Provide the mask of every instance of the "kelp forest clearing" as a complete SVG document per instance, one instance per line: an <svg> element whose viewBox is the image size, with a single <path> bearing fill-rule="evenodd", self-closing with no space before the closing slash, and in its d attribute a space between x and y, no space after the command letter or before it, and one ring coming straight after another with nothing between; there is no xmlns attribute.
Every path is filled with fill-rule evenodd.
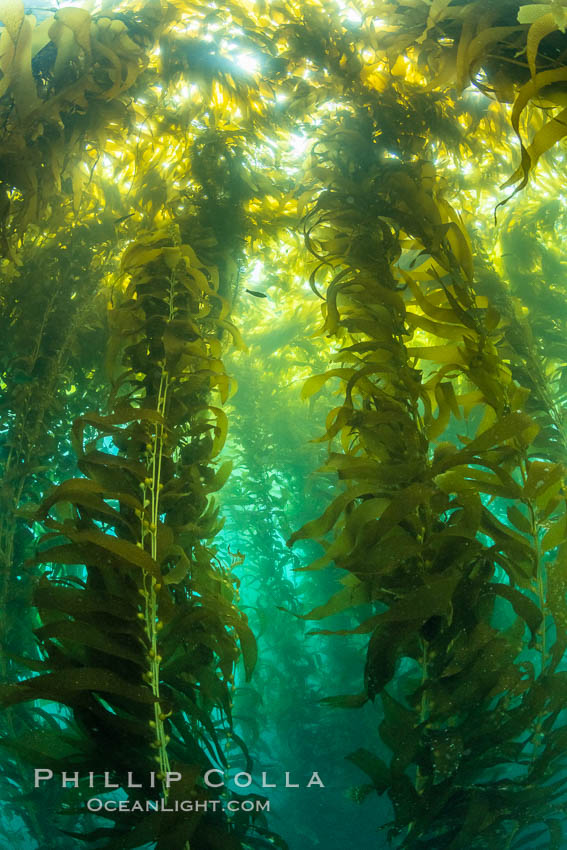
<svg viewBox="0 0 567 850"><path fill-rule="evenodd" d="M0 842L1 850L318 850L563 850L567 840L567 265L561 253L567 238L567 1L475 0L94 0L78 3L0 0Z"/></svg>

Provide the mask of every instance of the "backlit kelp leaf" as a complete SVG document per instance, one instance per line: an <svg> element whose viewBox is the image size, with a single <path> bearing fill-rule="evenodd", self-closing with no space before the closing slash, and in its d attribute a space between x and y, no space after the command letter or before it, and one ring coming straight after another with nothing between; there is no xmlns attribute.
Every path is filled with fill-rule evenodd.
<svg viewBox="0 0 567 850"><path fill-rule="evenodd" d="M544 13L544 6L540 7L541 11L538 17L534 18L528 14L529 6L520 6L518 13L518 19L520 23L531 23L528 33L526 43L526 56L532 79L536 77L536 61L538 50L540 43L545 37L558 29L558 23L552 13ZM535 10L536 15L538 15L538 4L530 7Z"/></svg>
<svg viewBox="0 0 567 850"><path fill-rule="evenodd" d="M40 730L27 730L25 735L13 741L6 738L2 739L2 747L9 751L15 752L31 764L41 764L44 769L51 769L55 772L64 769L64 763L68 763L82 747L83 741L80 736L67 733L60 730L50 730L45 728Z"/></svg>
<svg viewBox="0 0 567 850"><path fill-rule="evenodd" d="M559 546L556 560L547 567L547 581L548 585L547 602L555 624L556 636L551 652L552 658L550 669L554 671L563 657L567 646L567 544L563 541Z"/></svg>
<svg viewBox="0 0 567 850"><path fill-rule="evenodd" d="M298 571L320 570L333 560L340 561L352 548L357 542L356 535L360 533L360 529L365 523L372 526L369 533L374 544L383 537L403 519L407 518L420 504L425 504L432 495L431 489L423 485L412 485L404 490L388 503L387 499L371 499L372 504L364 502L356 508L349 516L345 528L332 542L327 548L325 554L315 560L307 567L298 568ZM378 507L385 505L384 510L377 516ZM360 485L366 490L368 485ZM296 534L304 532L305 527ZM365 545L369 544L366 539Z"/></svg>
<svg viewBox="0 0 567 850"><path fill-rule="evenodd" d="M517 32L520 28L518 25L514 26L491 26L485 27L481 24L479 28L480 31L469 41L462 55L462 77L459 78L463 85L467 85L468 81L472 79L477 72L479 64L493 49L497 49L497 45L503 43L505 44L510 36Z"/></svg>
<svg viewBox="0 0 567 850"><path fill-rule="evenodd" d="M428 437L433 440L444 432L449 422L451 414L457 412L457 418L461 418L453 386L447 382L440 382L435 385L434 393L438 408L438 416L428 424Z"/></svg>
<svg viewBox="0 0 567 850"><path fill-rule="evenodd" d="M507 515L508 519L518 530L527 535L531 535L533 531L531 524L527 516L520 511L519 508L514 505L507 506Z"/></svg>
<svg viewBox="0 0 567 850"><path fill-rule="evenodd" d="M551 551L561 544L567 541L567 514L564 512L557 518L547 524L548 528L541 542L541 548L543 552Z"/></svg>
<svg viewBox="0 0 567 850"><path fill-rule="evenodd" d="M450 614L453 595L462 577L458 571L446 572L448 573L424 578L427 582L422 586L408 591L403 597L392 603L389 610L377 616L379 622L397 622L410 621L416 624L421 624L433 616L446 614Z"/></svg>
<svg viewBox="0 0 567 850"><path fill-rule="evenodd" d="M126 497L125 504L133 498L129 490L138 494L140 482L147 476L147 468L143 463L119 456L100 451L90 451L79 457L78 462L79 470L100 484L107 493L112 493L112 497L120 499Z"/></svg>
<svg viewBox="0 0 567 850"><path fill-rule="evenodd" d="M421 360L433 361L440 363L450 364L456 368L461 369L465 364L462 354L458 346L454 344L448 345L424 346L414 346L408 347L407 352L409 357L414 357Z"/></svg>
<svg viewBox="0 0 567 850"><path fill-rule="evenodd" d="M456 489L457 495L458 508L452 516L450 524L443 533L453 534L454 533L461 534L467 537L475 538L480 527L482 514L482 502L480 494L471 490L465 489Z"/></svg>
<svg viewBox="0 0 567 850"><path fill-rule="evenodd" d="M549 838L550 842L549 846L549 850L561 850L564 839L564 834L561 820L548 818L545 822L549 832Z"/></svg>
<svg viewBox="0 0 567 850"><path fill-rule="evenodd" d="M526 498L535 500L536 504L540 511L544 510L549 501L553 500L558 494L561 488L566 471L563 464L553 464L548 462L536 461L530 461L528 468L528 475L525 487Z"/></svg>
<svg viewBox="0 0 567 850"><path fill-rule="evenodd" d="M462 320L460 315L454 309L445 307L440 307L427 297L420 286L411 275L404 271L400 270L405 281L409 286L417 304L425 316L436 321L443 325L448 324L462 325Z"/></svg>
<svg viewBox="0 0 567 850"><path fill-rule="evenodd" d="M353 376L354 372L352 369L333 369L323 374L311 376L304 384L301 391L301 398L305 399L309 398L317 392L319 392L327 381L333 377L339 377L345 380L349 379Z"/></svg>
<svg viewBox="0 0 567 850"><path fill-rule="evenodd" d="M524 84L518 93L512 110L511 123L521 145L521 164L514 173L500 188L506 188L518 182L514 195L527 184L530 172L540 156L565 133L558 135L561 126L555 118L538 132L543 134L539 143L535 146L535 137L530 148L525 148L519 129L520 118L526 106L542 89L567 80L567 69L562 67L540 72ZM498 206L510 199L503 201ZM551 130L547 129L551 124Z"/></svg>
<svg viewBox="0 0 567 850"><path fill-rule="evenodd" d="M383 741L393 752L393 756L390 766L392 782L402 777L406 769L414 758L420 746L421 733L419 727L414 721L411 710L390 694L388 690L382 690L381 697L384 714L380 727L380 734Z"/></svg>
<svg viewBox="0 0 567 850"><path fill-rule="evenodd" d="M256 640L252 631L245 620L241 618L237 618L234 622L234 627L238 636L244 662L246 681L250 681L257 662L258 652Z"/></svg>
<svg viewBox="0 0 567 850"><path fill-rule="evenodd" d="M474 455L514 438L519 440L522 435L528 435L530 442L533 437L539 430L539 426L535 423L531 417L523 413L511 413L500 421L485 430L471 441L466 440L466 446L465 450L467 454Z"/></svg>
<svg viewBox="0 0 567 850"><path fill-rule="evenodd" d="M371 601L367 586L361 582L357 582L354 586L348 586L337 592L324 604L316 607L306 614L300 615L301 619L310 620L319 620L342 612L348 609Z"/></svg>
<svg viewBox="0 0 567 850"><path fill-rule="evenodd" d="M34 561L40 563L50 562L72 564L95 564L103 566L119 566L136 567L160 578L159 566L148 552L134 544L110 535L95 531L76 531L68 525L49 522L48 526L58 530L67 536L72 542L68 544L48 548L39 552Z"/></svg>
<svg viewBox="0 0 567 850"><path fill-rule="evenodd" d="M4 706L14 705L28 700L45 699L70 705L74 703L76 692L81 691L113 694L139 703L152 704L155 698L149 688L128 683L115 673L105 669L83 667L85 668L72 668L34 677L14 685L0 685L0 701Z"/></svg>
<svg viewBox="0 0 567 850"><path fill-rule="evenodd" d="M84 453L83 442L84 429L88 424L99 429L104 433L113 434L119 430L115 427L138 421L148 421L152 423L165 424L162 413L150 408L137 408L122 404L117 406L114 414L103 415L93 412L82 415L74 421L72 432L73 447L79 458Z"/></svg>
<svg viewBox="0 0 567 850"><path fill-rule="evenodd" d="M454 340L462 340L463 336L463 330L461 326L448 324L441 324L426 317L417 315L408 311L405 315L405 320L410 328L419 328L428 332L428 333L440 338ZM469 331L470 335L473 336L475 332Z"/></svg>
<svg viewBox="0 0 567 850"><path fill-rule="evenodd" d="M365 482L354 486L337 496L320 517L316 520L312 520L307 523L300 529L292 534L287 542L287 546L290 547L298 540L305 539L318 539L326 534L331 530L346 507L352 502L368 491L370 484Z"/></svg>
<svg viewBox="0 0 567 850"><path fill-rule="evenodd" d="M32 18L27 15L20 19L20 4L16 4L11 0L3 0L5 12L14 33L16 22L19 18L17 36L14 40L14 52L12 61L11 91L19 121L23 121L36 109L40 107L41 102L37 96L34 78L32 72L32 43L33 31Z"/></svg>
<svg viewBox="0 0 567 850"><path fill-rule="evenodd" d="M227 320L221 319L217 319L218 326L228 332L232 338L235 348L239 351L248 352L248 347L244 341L239 331L233 323Z"/></svg>
<svg viewBox="0 0 567 850"><path fill-rule="evenodd" d="M377 793L381 795L388 789L391 777L389 768L380 758L364 748L360 748L344 758L352 762L364 772L371 779Z"/></svg>
<svg viewBox="0 0 567 850"><path fill-rule="evenodd" d="M214 415L216 419L216 423L214 427L214 436L211 454L211 459L217 456L220 452L225 443L228 429L228 419L226 413L220 408L212 406L207 407Z"/></svg>
<svg viewBox="0 0 567 850"><path fill-rule="evenodd" d="M407 519L416 508L429 502L433 494L432 488L425 484L417 483L403 489L393 498L377 520L374 529L375 539L384 536L402 520ZM365 507L362 504L361 509Z"/></svg>
<svg viewBox="0 0 567 850"><path fill-rule="evenodd" d="M104 488L98 483L85 479L68 479L49 493L40 506L40 517L47 517L51 507L61 501L89 508L102 515L107 515L121 524L130 526L126 519L100 497L104 492ZM114 498L134 509L140 510L142 506L139 500L125 493L107 494L107 498Z"/></svg>
<svg viewBox="0 0 567 850"><path fill-rule="evenodd" d="M365 692L360 694L352 695L341 695L325 697L318 701L324 705L335 708L346 708L353 709L360 708L368 702L368 696Z"/></svg>
<svg viewBox="0 0 567 850"><path fill-rule="evenodd" d="M512 606L518 617L522 618L531 631L532 637L532 645L536 638L543 619L543 613L529 597L512 586L496 582L490 583L490 589L500 596L507 600Z"/></svg>
<svg viewBox="0 0 567 850"><path fill-rule="evenodd" d="M125 620L130 617L134 617L136 612L125 599L105 593L97 593L91 589L87 592L73 588L57 585L42 576L33 592L33 602L40 611L51 610L71 615L76 618L91 614L98 614L102 612L113 616L121 620ZM126 628L126 621L123 626Z"/></svg>
<svg viewBox="0 0 567 850"><path fill-rule="evenodd" d="M21 0L3 0L0 4L0 21L6 29L12 41L16 42L22 25L24 20L25 12L25 7Z"/></svg>
<svg viewBox="0 0 567 850"><path fill-rule="evenodd" d="M502 523L491 513L483 507L482 518L482 530L492 538L499 549L503 550L518 567L528 567L530 572L534 569L535 555L533 547L527 539L509 526ZM517 575L512 581L517 581Z"/></svg>
<svg viewBox="0 0 567 850"><path fill-rule="evenodd" d="M473 468L469 466L455 466L449 471L436 476L435 480L438 486L447 493L455 492L460 493L469 490L488 494L506 499L515 499L521 496L521 488L509 475L504 486L498 476L487 471ZM447 466L451 463L452 459L448 459L443 465ZM498 472L503 472L499 468Z"/></svg>
<svg viewBox="0 0 567 850"><path fill-rule="evenodd" d="M166 556L176 555L178 559L176 564L164 575L163 580L165 585L176 584L184 581L191 568L191 562L182 547L176 544L170 544L167 550Z"/></svg>
<svg viewBox="0 0 567 850"><path fill-rule="evenodd" d="M368 645L364 674L364 686L369 699L374 700L377 695L381 693L394 676L398 659L403 654L407 652L406 644L409 646L415 642L415 633L413 621L405 621L381 623L375 630Z"/></svg>
<svg viewBox="0 0 567 850"><path fill-rule="evenodd" d="M54 639L65 645L69 642L84 647L100 650L114 657L126 659L140 666L145 666L145 659L143 653L128 647L127 642L119 641L94 625L83 622L75 622L68 620L60 620L40 627L34 630L37 637L41 642Z"/></svg>

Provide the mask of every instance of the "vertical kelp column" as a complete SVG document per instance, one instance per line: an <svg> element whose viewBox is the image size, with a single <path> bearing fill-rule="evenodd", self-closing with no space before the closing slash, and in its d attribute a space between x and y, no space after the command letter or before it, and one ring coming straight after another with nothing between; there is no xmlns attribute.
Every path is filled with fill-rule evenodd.
<svg viewBox="0 0 567 850"><path fill-rule="evenodd" d="M32 631L38 617L31 605L32 571L22 565L35 548L30 515L54 481L71 474L67 421L95 402L101 379L97 364L104 342L104 300L97 305L97 289L109 252L111 209L108 204L106 227L100 221L102 198L92 189L92 171L104 140L118 135L129 122L128 109L119 97L134 83L145 66L144 50L156 33L139 24L133 40L128 37L128 27L122 22L105 34L86 10L69 7L40 22L17 1L0 3L0 251L2 339L0 361L2 398L2 506L0 528L1 681L21 679L20 656L35 658L38 649ZM26 765L27 749L41 725L53 731L53 719L41 706L26 705L3 713L2 797L21 818L40 845L58 840L44 834L43 819L28 801L33 779ZM46 807L55 810L61 795L53 787L43 795ZM89 218L89 229L80 226L80 220Z"/></svg>
<svg viewBox="0 0 567 850"><path fill-rule="evenodd" d="M1 417L1 475L0 550L1 576L0 607L2 611L0 634L2 682L15 682L24 674L18 657L36 658L38 652L33 630L38 618L31 604L33 586L38 571L23 565L35 552L35 540L30 526L35 509L58 475L68 475L75 464L69 452L68 421L83 407L95 403L101 383L101 371L95 364L87 375L82 364L91 357L103 360L105 337L101 319L97 292L98 274L93 243L83 228L61 233L58 238L25 253L26 262L3 284L2 299L4 330L0 360L3 397ZM25 764L25 749L21 743L38 728L38 713L28 706L4 712L3 721L2 795L30 828L40 844L44 841L34 807L22 804L22 795L31 791L34 780ZM56 799L49 793L52 805Z"/></svg>
<svg viewBox="0 0 567 850"><path fill-rule="evenodd" d="M389 156L369 122L348 117L322 129L306 175L324 184L305 219L306 245L315 259L310 283L322 298L323 332L341 342L336 368L308 380L302 394L309 397L326 382L340 380L342 402L329 413L325 428L331 448L327 465L345 484L325 513L294 534L289 543L311 536L324 544L324 554L305 569L318 570L333 562L345 571L342 591L305 617L315 620L370 602L377 612L351 630L369 636L362 693L328 698L329 704L353 709L381 696L380 757L366 748L349 756L371 779L364 792L388 793L395 812L389 838L404 848L484 848L502 840L511 848L539 839L560 847L560 814L566 792L561 774L565 728L561 713L565 695L564 673L556 671L564 650L565 594L562 576L563 549L546 577L546 562L564 538L563 465L541 458L540 426L524 409L531 389L513 381L506 321L485 295L476 295L470 243L458 215L441 194L442 184L431 164Z"/></svg>
<svg viewBox="0 0 567 850"><path fill-rule="evenodd" d="M244 616L233 606L234 581L208 544L220 525L211 495L229 474L226 466L215 471L210 464L222 447L226 432L226 416L208 397L215 387L224 401L230 388L220 358L219 324L229 328L227 304L219 295L216 269L202 265L190 245L182 244L175 225L140 236L126 251L121 262L129 283L111 313L110 367L115 371L108 413L90 412L76 419L73 431L79 466L85 477L66 480L44 500L40 515L49 531L37 562L76 566L59 579L42 578L34 598L43 624L36 632L45 658L34 667L41 674L1 691L5 705L32 699L50 699L71 710L71 717L61 714L59 739L65 741L75 769L102 778L106 771L133 801L161 795L164 800L208 798L201 774L213 764L226 764L221 745L230 728L231 684L240 641L249 675L254 663L254 642ZM222 812L142 816L135 813L117 816L110 843L132 828L139 843L158 839L158 846L185 847L194 840L197 847L222 836L228 847L241 846L235 832L224 822ZM66 770L59 746L49 756L38 734L36 763L52 770ZM103 792L103 779L93 790L79 789L80 796ZM169 787L167 772L182 774L182 780Z"/></svg>

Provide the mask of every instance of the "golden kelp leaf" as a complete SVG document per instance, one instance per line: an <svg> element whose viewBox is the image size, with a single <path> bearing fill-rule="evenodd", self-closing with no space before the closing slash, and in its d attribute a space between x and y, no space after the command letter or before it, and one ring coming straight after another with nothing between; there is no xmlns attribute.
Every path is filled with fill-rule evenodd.
<svg viewBox="0 0 567 850"><path fill-rule="evenodd" d="M548 122L536 133L532 142L526 150L530 158L530 168L534 168L540 157L554 145L567 135L567 108L564 108L560 113Z"/></svg>
<svg viewBox="0 0 567 850"><path fill-rule="evenodd" d="M80 205L84 189L89 183L89 175L83 171L79 164L73 168L72 175L73 207L75 214L79 212Z"/></svg>
<svg viewBox="0 0 567 850"><path fill-rule="evenodd" d="M166 264L171 270L175 269L175 268L180 261L182 257L181 250L179 247L164 247L162 250L164 260Z"/></svg>
<svg viewBox="0 0 567 850"><path fill-rule="evenodd" d="M548 13L540 16L532 23L528 32L526 53L528 64L532 78L536 77L536 60L538 50L541 40L559 28L553 14Z"/></svg>
<svg viewBox="0 0 567 850"><path fill-rule="evenodd" d="M524 84L518 93L512 110L511 123L521 145L521 164L514 173L500 188L506 188L520 181L513 194L498 205L502 205L526 185L532 165L531 156L524 144L519 129L520 116L530 100L536 97L541 90L556 83L567 82L567 68L562 67L541 72ZM538 132L544 132L545 127Z"/></svg>
<svg viewBox="0 0 567 850"><path fill-rule="evenodd" d="M230 395L231 379L228 375L224 374L213 373L214 375L211 381L211 388L216 387L219 393L222 405L226 402Z"/></svg>
<svg viewBox="0 0 567 850"><path fill-rule="evenodd" d="M25 15L25 8L22 0L0 0L0 22L3 23L12 41L16 44L19 34Z"/></svg>
<svg viewBox="0 0 567 850"><path fill-rule="evenodd" d="M248 348L236 326L232 322L218 318L217 324L231 335L236 349L239 351L248 352Z"/></svg>
<svg viewBox="0 0 567 850"><path fill-rule="evenodd" d="M369 490L370 484L368 481L350 488L336 497L318 519L309 521L291 536L287 542L287 546L290 547L298 540L303 539L313 539L317 540L324 536L332 529L339 517L347 506L353 501Z"/></svg>
<svg viewBox="0 0 567 850"><path fill-rule="evenodd" d="M531 461L525 491L526 498L534 498L542 519L554 507L563 487L566 470L562 464L548 464L541 462Z"/></svg>
<svg viewBox="0 0 567 850"><path fill-rule="evenodd" d="M429 439L435 439L444 431L448 424L450 419L451 413L457 418L461 418L460 412L454 391L453 383L448 382L440 382L435 385L434 392L438 407L439 412L437 418L428 427Z"/></svg>
<svg viewBox="0 0 567 850"><path fill-rule="evenodd" d="M405 281L409 286L414 297L417 303L424 314L438 322L445 323L461 324L462 321L460 317L454 310L443 307L439 307L426 297L421 288L416 282L410 274L401 269L400 270Z"/></svg>
<svg viewBox="0 0 567 850"><path fill-rule="evenodd" d="M311 620L319 620L340 613L353 607L370 602L371 600L368 588L365 583L359 582L354 587L345 587L336 593L324 604L313 609L308 613L304 615L300 615L300 619Z"/></svg>
<svg viewBox="0 0 567 850"><path fill-rule="evenodd" d="M207 492L211 493L219 491L224 485L230 476L233 466L233 462L230 460L223 463L216 472L212 482L207 484Z"/></svg>
<svg viewBox="0 0 567 850"><path fill-rule="evenodd" d="M448 471L435 474L435 481L439 488L448 494L453 493L462 494L468 490L500 497L504 499L515 499L520 497L522 492L520 486L512 480L504 485L497 476L485 470L476 469L469 466L456 466Z"/></svg>
<svg viewBox="0 0 567 850"><path fill-rule="evenodd" d="M490 583L490 590L507 600L513 607L515 612L526 624L529 628L532 634L532 640L535 640L543 618L543 613L529 597L516 588L510 585L497 582Z"/></svg>
<svg viewBox="0 0 567 850"><path fill-rule="evenodd" d="M253 672L257 662L258 652L256 640L252 631L243 617L238 617L234 623L234 627L237 633L242 653L245 670L246 681L250 681Z"/></svg>
<svg viewBox="0 0 567 850"><path fill-rule="evenodd" d="M168 554L173 554L178 556L178 560L175 566L166 573L163 577L163 581L166 585L179 583L185 579L191 567L191 563L183 548L177 544L174 544L169 547Z"/></svg>
<svg viewBox="0 0 567 850"><path fill-rule="evenodd" d="M78 55L78 46L75 35L72 30L60 21L54 20L49 29L50 40L56 45L57 51L56 60L53 69L53 73L56 80L60 79L65 69Z"/></svg>
<svg viewBox="0 0 567 850"><path fill-rule="evenodd" d="M13 73L12 63L15 52L15 46L7 30L0 31L0 70L3 76L0 80L0 97L2 97L10 86L12 73Z"/></svg>
<svg viewBox="0 0 567 850"><path fill-rule="evenodd" d="M535 434L539 431L539 426L537 426L529 415L522 413L511 413L466 444L466 454L477 454L511 439L518 438L528 432L532 435L534 427L536 428Z"/></svg>
<svg viewBox="0 0 567 850"><path fill-rule="evenodd" d="M469 50L475 34L478 30L478 22L473 14L473 9L468 9L463 22L461 29L457 52L456 62L457 88L460 90L464 89L469 82Z"/></svg>
<svg viewBox="0 0 567 850"><path fill-rule="evenodd" d="M90 13L85 9L77 7L66 7L58 10L55 14L55 19L63 24L72 31L79 46L84 50L87 55L90 54L90 39L91 17Z"/></svg>
<svg viewBox="0 0 567 850"><path fill-rule="evenodd" d="M379 525L377 521L382 515L391 503L388 498L367 498L360 504L355 507L347 516L345 520L346 527L356 543L365 526L369 524L373 524L373 531L378 532Z"/></svg>
<svg viewBox="0 0 567 850"><path fill-rule="evenodd" d="M97 551L97 562L100 563L100 553L107 553L109 564L115 565L135 566L159 578L161 574L157 563L147 551L128 541L122 540L112 535L90 530L76 531L68 526L51 522L46 524L51 528L56 528L74 543L80 545L88 557L88 551L92 546ZM64 550L64 546L43 550L41 554L42 562L50 561L50 555L56 550ZM89 563L88 559L79 563Z"/></svg>
<svg viewBox="0 0 567 850"><path fill-rule="evenodd" d="M567 516L564 512L558 519L554 520L549 529L544 536L541 542L541 547L543 552L548 552L567 541Z"/></svg>
<svg viewBox="0 0 567 850"><path fill-rule="evenodd" d="M40 509L40 515L45 517L52 506L59 502L67 501L76 504L81 504L101 512L120 517L117 511L105 502L101 497L104 492L106 498L116 499L134 509L141 509L141 502L128 494L114 492L110 493L97 482L84 478L68 479L51 490L41 504ZM125 517L120 518L125 522Z"/></svg>
<svg viewBox="0 0 567 850"><path fill-rule="evenodd" d="M465 274L466 279L471 283L474 271L472 249L466 230L454 221L448 224L446 232L446 239L454 256Z"/></svg>
<svg viewBox="0 0 567 850"><path fill-rule="evenodd" d="M352 369L340 368L329 370L328 372L310 377L302 387L301 394L301 399L307 399L319 391L328 380L333 377L340 377L346 380L351 379L356 372Z"/></svg>
<svg viewBox="0 0 567 850"><path fill-rule="evenodd" d="M104 415L93 412L87 413L75 419L72 429L71 438L74 450L79 457L83 454L83 433L86 425L91 425L107 433L111 433L117 429L113 427L136 421L149 421L153 423L166 424L163 415L151 408L134 408L124 404L117 406L114 414Z"/></svg>
<svg viewBox="0 0 567 850"><path fill-rule="evenodd" d="M461 352L457 345L452 345L421 347L408 347L407 352L409 357L415 357L419 359L435 361L437 363L446 363L460 367L465 366Z"/></svg>
<svg viewBox="0 0 567 850"><path fill-rule="evenodd" d="M356 478L371 482L379 477L382 465L380 462L369 457L355 457L351 455L345 455L337 453L330 453L329 458L321 468L321 471L336 470L340 479L349 479Z"/></svg>
<svg viewBox="0 0 567 850"><path fill-rule="evenodd" d="M451 3L451 0L430 0L428 17L425 30L416 40L416 43L421 44L425 41L431 29L433 28L447 16L444 13L447 8Z"/></svg>
<svg viewBox="0 0 567 850"><path fill-rule="evenodd" d="M221 408L210 406L208 409L212 411L216 418L216 424L214 429L215 435L213 441L213 446L211 452L211 459L217 456L220 452L225 443L228 429L228 419L226 414Z"/></svg>
<svg viewBox="0 0 567 850"><path fill-rule="evenodd" d="M201 265L187 265L187 258L184 259L187 267L187 274L194 280L201 292L209 294L217 294L211 286L207 277L203 271Z"/></svg>
<svg viewBox="0 0 567 850"><path fill-rule="evenodd" d="M113 68L107 68L107 72L113 83L111 87L104 91L104 97L110 100L120 93L125 87L125 80L123 80L122 72L123 68L121 60L114 51L103 45L98 39L94 39L93 44L95 49L95 53L101 53L107 59L109 64Z"/></svg>
<svg viewBox="0 0 567 850"><path fill-rule="evenodd" d="M466 75L467 81L478 72L478 67L477 63L486 58L487 52L487 48L491 45L497 43L505 43L509 36L521 29L517 24L516 26L502 26L483 28L480 31L467 45L466 56L463 60L463 63L466 68Z"/></svg>
<svg viewBox="0 0 567 850"><path fill-rule="evenodd" d="M519 508L514 505L509 505L507 508L507 515L508 519L518 530L527 535L531 535L533 531L531 524L527 516L520 511Z"/></svg>
<svg viewBox="0 0 567 850"><path fill-rule="evenodd" d="M162 256L164 248L152 248L146 247L136 244L125 250L121 263L121 267L125 271L150 263Z"/></svg>
<svg viewBox="0 0 567 850"><path fill-rule="evenodd" d="M468 330L464 331L461 325L447 324L443 325L426 317L415 314L408 311L405 315L405 320L410 327L418 327L438 337L446 339L461 340L464 333L473 336L477 335L472 331Z"/></svg>
<svg viewBox="0 0 567 850"><path fill-rule="evenodd" d="M35 82L32 72L32 35L33 27L31 19L26 16L20 27L13 60L12 89L17 112L20 119L25 118L42 103L37 96Z"/></svg>

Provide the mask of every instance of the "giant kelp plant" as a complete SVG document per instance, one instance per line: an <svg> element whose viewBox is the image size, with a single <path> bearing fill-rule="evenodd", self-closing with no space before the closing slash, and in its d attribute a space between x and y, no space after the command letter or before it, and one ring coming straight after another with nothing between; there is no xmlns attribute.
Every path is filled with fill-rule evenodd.
<svg viewBox="0 0 567 850"><path fill-rule="evenodd" d="M567 41L563 3L420 2L283 3L144 0L26 9L20 0L0 0L0 242L2 514L0 520L1 791L19 822L6 821L5 833L26 826L26 846L197 849L287 846L271 825L258 786L231 798L252 803L233 814L206 804L229 793L206 787L206 770L254 769L256 747L284 773L289 752L308 771L317 741L334 741L317 758L335 759L339 749L360 778L341 805L347 823L380 813L382 833L358 831L370 845L430 849L562 847L565 802L567 579L565 284L561 259ZM290 839L344 849L344 837L308 820L311 808L302 797L303 826ZM33 769L78 772L76 788L33 787ZM86 814L86 800L106 792L109 780L128 810ZM224 366L229 347L238 349L238 383ZM217 494L232 474L222 505L230 520L224 529ZM321 696L325 715L309 709ZM310 414L293 413L309 399ZM329 448L319 474L321 444ZM183 811L183 799L203 804ZM144 804L159 797L158 813Z"/></svg>

